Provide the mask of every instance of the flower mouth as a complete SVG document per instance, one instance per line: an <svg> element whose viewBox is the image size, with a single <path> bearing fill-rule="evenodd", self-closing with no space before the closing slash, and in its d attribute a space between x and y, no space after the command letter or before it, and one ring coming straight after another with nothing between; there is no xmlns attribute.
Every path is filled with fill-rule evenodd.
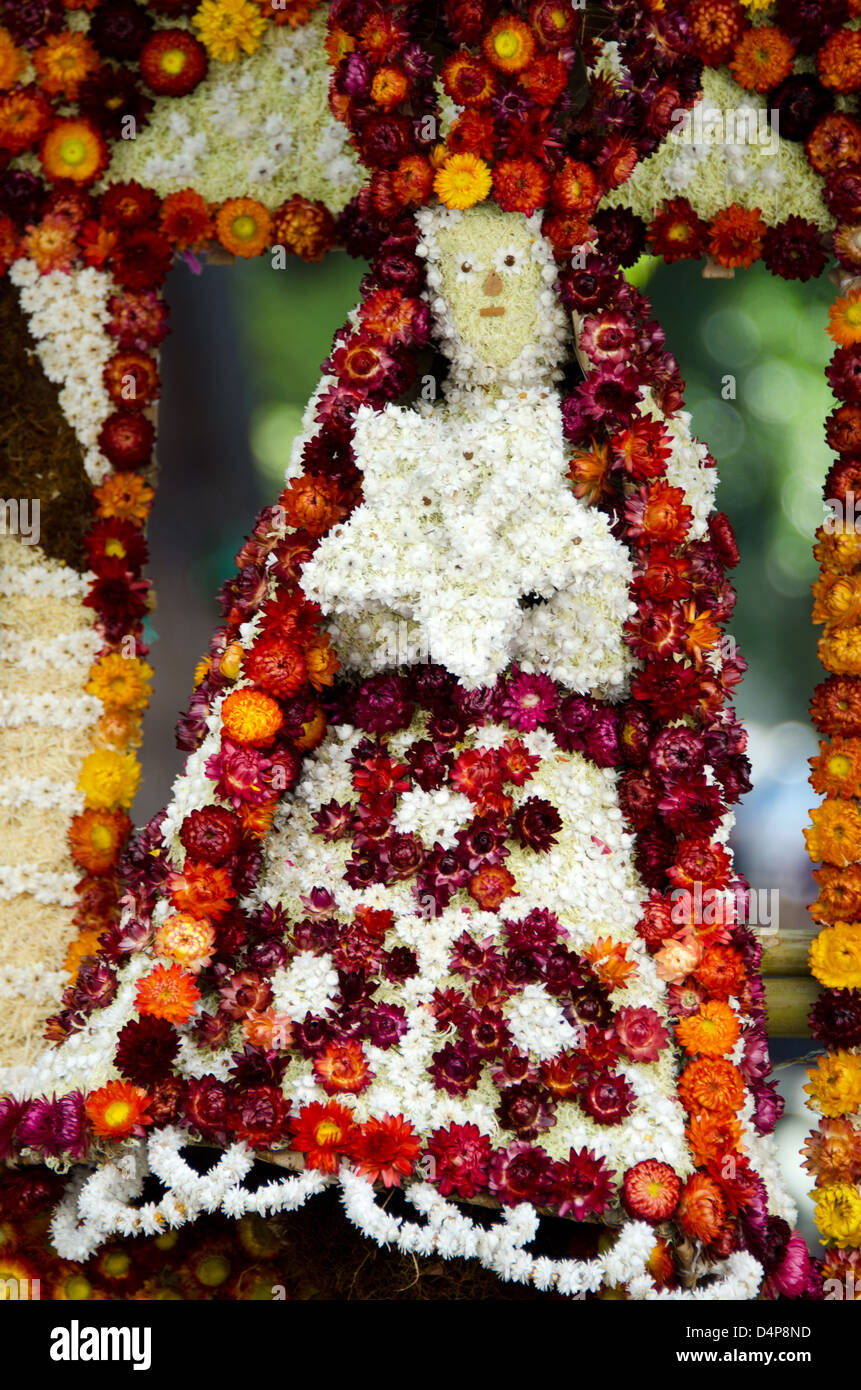
<svg viewBox="0 0 861 1390"><path fill-rule="evenodd" d="M479 311L480 317L502 317L505 313L505 307L501 305L483 306Z"/></svg>

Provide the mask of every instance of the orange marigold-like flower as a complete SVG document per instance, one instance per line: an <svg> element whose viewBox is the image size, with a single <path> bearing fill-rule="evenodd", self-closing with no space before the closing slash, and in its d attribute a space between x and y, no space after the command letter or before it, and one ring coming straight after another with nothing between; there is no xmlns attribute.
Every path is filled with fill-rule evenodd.
<svg viewBox="0 0 861 1390"><path fill-rule="evenodd" d="M598 197L598 186L594 173L587 164L566 156L560 169L556 174L553 181L553 195L555 204L564 212L572 212L576 211L591 212Z"/></svg>
<svg viewBox="0 0 861 1390"><path fill-rule="evenodd" d="M131 819L121 810L108 810L88 809L72 818L68 836L71 855L74 861L88 873L98 876L108 873L117 863L123 847L131 831Z"/></svg>
<svg viewBox="0 0 861 1390"><path fill-rule="evenodd" d="M139 711L119 709L108 709L100 718L96 727L94 742L96 746L120 752L140 747L141 741L142 717Z"/></svg>
<svg viewBox="0 0 861 1390"><path fill-rule="evenodd" d="M809 759L811 769L810 782L816 792L829 797L843 799L858 798L861 794L861 739L835 736L830 743L824 741L820 742L818 756Z"/></svg>
<svg viewBox="0 0 861 1390"><path fill-rule="evenodd" d="M361 1128L352 1145L353 1163L359 1175L368 1178L372 1182L382 1182L386 1188L400 1185L401 1178L410 1176L420 1152L421 1143L413 1127L402 1115L392 1116L387 1114L381 1119L372 1116Z"/></svg>
<svg viewBox="0 0 861 1390"><path fill-rule="evenodd" d="M42 274L47 274L53 271L69 272L78 254L75 225L68 217L58 214L49 214L38 223L29 227L22 241L22 251L35 263Z"/></svg>
<svg viewBox="0 0 861 1390"><path fill-rule="evenodd" d="M739 1121L733 1116L716 1114L705 1111L701 1111L691 1115L686 1131L695 1165L704 1167L724 1154L738 1151L741 1141L741 1127Z"/></svg>
<svg viewBox="0 0 861 1390"><path fill-rule="evenodd" d="M814 862L826 862L838 865L848 864L861 858L861 815L855 802L839 798L832 798L810 811L812 826L804 831L808 852Z"/></svg>
<svg viewBox="0 0 861 1390"><path fill-rule="evenodd" d="M217 920L229 911L235 894L229 869L223 865L216 866L187 859L182 872L171 871L168 882L171 900L181 914L189 914L194 918L210 917Z"/></svg>
<svg viewBox="0 0 861 1390"><path fill-rule="evenodd" d="M142 1136L145 1126L153 1122L149 1112L150 1096L141 1088L125 1081L112 1081L90 1093L85 1104L85 1109L95 1135L105 1138L119 1139L132 1135Z"/></svg>
<svg viewBox="0 0 861 1390"><path fill-rule="evenodd" d="M305 529L315 536L321 535L345 514L341 490L335 480L316 474L303 474L292 479L279 498L279 503L284 509L287 523L297 529Z"/></svg>
<svg viewBox="0 0 861 1390"><path fill-rule="evenodd" d="M698 664L702 663L704 653L716 646L721 636L721 630L714 621L711 610L705 609L698 612L694 600L682 606L686 624L685 645L687 653Z"/></svg>
<svg viewBox="0 0 861 1390"><path fill-rule="evenodd" d="M470 894L484 911L495 912L509 896L517 895L515 888L516 880L513 874L503 866L491 866L481 866L470 878L468 888Z"/></svg>
<svg viewBox="0 0 861 1390"><path fill-rule="evenodd" d="M861 124L847 113L831 113L819 121L805 143L807 157L816 172L826 175L835 168L847 163L856 163L861 157Z"/></svg>
<svg viewBox="0 0 861 1390"><path fill-rule="evenodd" d="M740 85L750 90L766 93L777 85L792 72L795 45L779 28L768 26L750 28L737 42L730 68Z"/></svg>
<svg viewBox="0 0 861 1390"><path fill-rule="evenodd" d="M852 864L844 867L825 865L813 871L813 875L819 887L820 896L810 908L814 920L833 924L840 920L849 921L861 917L861 865Z"/></svg>
<svg viewBox="0 0 861 1390"><path fill-rule="evenodd" d="M108 708L124 708L142 710L148 705L151 693L151 681L154 675L152 667L144 660L117 652L108 652L91 667L85 690L96 697Z"/></svg>
<svg viewBox="0 0 861 1390"><path fill-rule="evenodd" d="M274 21L277 26L289 25L293 29L306 25L312 14L321 4L323 0L278 0L278 7L273 6L272 0L256 0L267 18Z"/></svg>
<svg viewBox="0 0 861 1390"><path fill-rule="evenodd" d="M46 96L34 86L30 85L7 92L0 100L0 150L4 150L13 155L19 154L35 145L48 129L52 116L52 108Z"/></svg>
<svg viewBox="0 0 861 1390"><path fill-rule="evenodd" d="M302 725L302 735L294 738L295 746L301 751L311 751L319 746L326 734L327 722L324 711L318 707L311 718Z"/></svg>
<svg viewBox="0 0 861 1390"><path fill-rule="evenodd" d="M88 36L82 33L65 30L48 36L44 45L33 53L32 60L41 89L50 95L63 95L69 99L74 99L82 82L100 66L99 54Z"/></svg>
<svg viewBox="0 0 861 1390"><path fill-rule="evenodd" d="M271 800L252 806L247 803L243 803L238 813L240 817L243 833L257 839L261 839L271 828L278 802L277 796Z"/></svg>
<svg viewBox="0 0 861 1390"><path fill-rule="evenodd" d="M817 980L827 988L840 988L854 989L861 988L861 923L838 920L834 924L823 929L811 944L809 951L809 961L811 972Z"/></svg>
<svg viewBox="0 0 861 1390"><path fill-rule="evenodd" d="M816 56L820 79L825 87L840 93L852 93L861 89L861 32L847 29L838 29L825 39Z"/></svg>
<svg viewBox="0 0 861 1390"><path fill-rule="evenodd" d="M161 230L170 242L181 249L202 249L215 235L214 225L209 206L200 194L193 189L187 188L165 196L161 206L160 213Z"/></svg>
<svg viewBox="0 0 861 1390"><path fill-rule="evenodd" d="M350 1154L358 1132L350 1109L334 1100L324 1104L316 1101L308 1103L290 1122L293 1137L292 1148L303 1153L306 1167L329 1173L336 1173L340 1156Z"/></svg>
<svg viewBox="0 0 861 1390"><path fill-rule="evenodd" d="M157 931L155 937L155 949L157 954L174 961L194 974L210 964L216 940L215 928L209 923L188 912L178 912L167 917Z"/></svg>
<svg viewBox="0 0 861 1390"><path fill-rule="evenodd" d="M528 24L512 16L508 16L498 19L483 38L482 51L492 66L506 73L519 72L529 64L535 52L535 41L533 33Z"/></svg>
<svg viewBox="0 0 861 1390"><path fill-rule="evenodd" d="M261 254L271 244L272 218L264 205L250 198L233 198L225 201L217 213L215 219L215 233L222 246L229 252L240 257L251 258Z"/></svg>
<svg viewBox="0 0 861 1390"><path fill-rule="evenodd" d="M829 309L828 333L839 346L847 346L861 341L861 290L852 290L847 296L837 297Z"/></svg>
<svg viewBox="0 0 861 1390"><path fill-rule="evenodd" d="M98 955L102 932L100 928L89 927L81 930L77 937L69 944L63 963L63 968L72 978L76 977L82 961L88 957Z"/></svg>
<svg viewBox="0 0 861 1390"><path fill-rule="evenodd" d="M185 1023L190 1018L201 995L194 982L193 977L175 963L168 966L156 965L152 971L138 982L135 1002L139 1013L163 1018L172 1023Z"/></svg>
<svg viewBox="0 0 861 1390"><path fill-rule="evenodd" d="M0 27L0 91L4 91L14 86L24 71L25 59L21 50L17 47L8 31Z"/></svg>
<svg viewBox="0 0 861 1390"><path fill-rule="evenodd" d="M335 221L331 212L321 201L308 199L299 194L295 194L278 208L273 215L271 239L274 245L283 245L287 251L309 262L320 262L334 245L336 230Z"/></svg>
<svg viewBox="0 0 861 1390"><path fill-rule="evenodd" d="M384 65L377 70L372 80L370 92L371 100L383 110L391 110L402 102L409 93L409 81L403 69L393 65Z"/></svg>
<svg viewBox="0 0 861 1390"><path fill-rule="evenodd" d="M296 694L305 682L307 673L304 656L298 644L282 638L262 638L244 655L244 673L260 687L278 697L286 699Z"/></svg>
<svg viewBox="0 0 861 1390"><path fill-rule="evenodd" d="M696 1172L685 1182L676 1213L676 1219L684 1230L692 1237L707 1242L715 1240L724 1225L726 1216L726 1205L719 1184L707 1174Z"/></svg>
<svg viewBox="0 0 861 1390"><path fill-rule="evenodd" d="M593 441L590 449L577 451L570 460L568 475L572 482L572 489L575 495L589 506L593 506L608 494L612 462L612 456L609 442Z"/></svg>
<svg viewBox="0 0 861 1390"><path fill-rule="evenodd" d="M824 570L851 576L861 565L861 531L854 528L827 532L821 527L816 532L817 542L814 548L814 557Z"/></svg>
<svg viewBox="0 0 861 1390"><path fill-rule="evenodd" d="M861 1102L861 1057L842 1048L819 1057L816 1067L808 1070L809 1083L803 1088L810 1098L806 1103L809 1108L819 1110L825 1117L836 1117L857 1113Z"/></svg>
<svg viewBox="0 0 861 1390"><path fill-rule="evenodd" d="M284 1051L290 1046L293 1033L293 1024L289 1015L276 1013L273 1007L261 1013L253 1010L242 1020L243 1037L253 1046L275 1051Z"/></svg>
<svg viewBox="0 0 861 1390"><path fill-rule="evenodd" d="M315 1058L313 1065L316 1078L328 1095L343 1093L358 1094L369 1086L374 1075L369 1066L359 1043L351 1041L328 1043Z"/></svg>
<svg viewBox="0 0 861 1390"><path fill-rule="evenodd" d="M696 965L694 973L698 981L712 996L724 999L731 997L738 997L746 979L746 970L743 958L739 952L731 947L723 945L714 945L707 948L700 963Z"/></svg>
<svg viewBox="0 0 861 1390"><path fill-rule="evenodd" d="M814 1178L817 1187L835 1182L857 1182L861 1175L861 1134L847 1118L821 1118L818 1130L811 1133L801 1151L804 1156L803 1165Z"/></svg>
<svg viewBox="0 0 861 1390"><path fill-rule="evenodd" d="M811 588L815 599L812 617L813 622L836 625L843 625L856 621L861 613L861 575L849 575L835 573L825 570Z"/></svg>
<svg viewBox="0 0 861 1390"><path fill-rule="evenodd" d="M336 674L341 664L331 645L329 633L320 633L305 649L304 656L308 679L314 689L319 690L332 685Z"/></svg>
<svg viewBox="0 0 861 1390"><path fill-rule="evenodd" d="M106 141L94 124L84 119L70 118L58 120L42 139L39 150L39 155L46 178L57 181L69 181L82 185L90 185L104 172L109 160L109 149Z"/></svg>
<svg viewBox="0 0 861 1390"><path fill-rule="evenodd" d="M820 639L817 645L820 663L828 670L836 674L849 675L861 675L861 627L854 626L831 631Z"/></svg>
<svg viewBox="0 0 861 1390"><path fill-rule="evenodd" d="M689 1112L694 1113L703 1110L720 1114L732 1114L740 1110L744 1097L743 1079L737 1067L725 1059L702 1056L689 1063L679 1079L678 1092L682 1103Z"/></svg>
<svg viewBox="0 0 861 1390"><path fill-rule="evenodd" d="M493 193L496 201L505 212L520 212L527 216L531 215L546 202L549 189L549 178L543 167L535 160L527 158L498 160L493 169Z"/></svg>
<svg viewBox="0 0 861 1390"><path fill-rule="evenodd" d="M222 724L227 735L237 743L263 747L271 743L283 725L284 716L276 700L258 690L249 687L234 691L225 698L221 708Z"/></svg>
<svg viewBox="0 0 861 1390"><path fill-rule="evenodd" d="M392 191L401 203L408 206L425 204L429 200L433 185L434 171L428 159L419 153L402 158L392 176Z"/></svg>
<svg viewBox="0 0 861 1390"><path fill-rule="evenodd" d="M740 1026L736 1014L728 1004L719 1000L711 1000L702 1004L699 1012L680 1020L675 1029L677 1039L688 1053L717 1057L723 1056L732 1049L739 1036Z"/></svg>
<svg viewBox="0 0 861 1390"><path fill-rule="evenodd" d="M473 154L466 152L449 155L435 174L433 188L442 203L453 209L466 209L484 200L490 194L492 186L492 173L486 162Z"/></svg>
<svg viewBox="0 0 861 1390"><path fill-rule="evenodd" d="M749 267L761 254L763 239L767 228L758 209L747 210L735 203L717 214L710 223L708 249L709 254L722 265L729 267Z"/></svg>
<svg viewBox="0 0 861 1390"><path fill-rule="evenodd" d="M627 943L615 942L610 938L600 937L585 950L584 954L595 968L603 985L610 990L626 988L629 977L637 972L636 963L627 959Z"/></svg>

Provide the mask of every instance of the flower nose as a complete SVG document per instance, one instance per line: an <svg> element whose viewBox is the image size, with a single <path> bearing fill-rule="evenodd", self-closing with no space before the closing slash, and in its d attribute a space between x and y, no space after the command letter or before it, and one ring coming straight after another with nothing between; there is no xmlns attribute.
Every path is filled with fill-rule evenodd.
<svg viewBox="0 0 861 1390"><path fill-rule="evenodd" d="M502 293L504 287L502 279L496 270L492 269L487 276L483 286L483 292L486 296L493 297L497 296Z"/></svg>

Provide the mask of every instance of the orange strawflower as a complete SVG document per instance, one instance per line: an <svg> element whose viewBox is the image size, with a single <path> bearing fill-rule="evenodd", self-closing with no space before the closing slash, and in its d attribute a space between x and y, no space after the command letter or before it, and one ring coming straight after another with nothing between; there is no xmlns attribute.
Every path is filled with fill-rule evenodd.
<svg viewBox="0 0 861 1390"><path fill-rule="evenodd" d="M142 711L148 705L151 693L151 682L154 672L146 661L114 651L98 659L90 669L88 681L85 687L87 692L96 696L109 709L123 708Z"/></svg>
<svg viewBox="0 0 861 1390"><path fill-rule="evenodd" d="M568 472L574 494L589 506L593 506L608 493L612 457L609 442L593 441L590 449L577 451L571 459Z"/></svg>
<svg viewBox="0 0 861 1390"><path fill-rule="evenodd" d="M861 89L861 32L847 29L838 29L827 38L817 52L816 56L819 75L823 86L840 93L852 93Z"/></svg>
<svg viewBox="0 0 861 1390"><path fill-rule="evenodd" d="M92 184L103 173L109 161L109 149L106 141L97 127L86 119L60 119L41 140L39 155L46 177L54 181L69 181L82 185Z"/></svg>
<svg viewBox="0 0 861 1390"><path fill-rule="evenodd" d="M767 92L778 84L792 72L795 44L778 28L767 26L750 28L738 41L730 67L734 76L741 86L759 92Z"/></svg>
<svg viewBox="0 0 861 1390"><path fill-rule="evenodd" d="M816 172L826 175L835 168L847 163L854 163L861 160L861 125L851 116L845 113L833 113L823 117L817 124L805 144L806 155Z"/></svg>
<svg viewBox="0 0 861 1390"><path fill-rule="evenodd" d="M766 228L759 209L748 210L733 204L713 217L709 226L708 252L719 263L728 267L748 267L760 257Z"/></svg>
<svg viewBox="0 0 861 1390"><path fill-rule="evenodd" d="M4 91L14 86L19 79L24 69L25 63L24 55L14 42L7 29L0 28L0 91Z"/></svg>
<svg viewBox="0 0 861 1390"><path fill-rule="evenodd" d="M129 472L121 472L109 476L93 493L97 506L97 515L104 519L117 519L143 523L148 517L155 493L140 475Z"/></svg>
<svg viewBox="0 0 861 1390"><path fill-rule="evenodd" d="M322 0L279 0L278 8L274 8L271 0L256 0L263 12L266 18L275 22L278 26L289 25L292 29L305 25L309 20L312 14L322 2Z"/></svg>
<svg viewBox="0 0 861 1390"><path fill-rule="evenodd" d="M73 860L89 874L100 875L108 873L117 863L123 847L132 827L129 817L121 810L105 810L89 809L72 818L68 834L70 851Z"/></svg>
<svg viewBox="0 0 861 1390"><path fill-rule="evenodd" d="M450 154L436 171L433 188L442 203L453 209L466 209L484 200L490 194L492 186L492 173L487 163L474 154L465 152Z"/></svg>
<svg viewBox="0 0 861 1390"><path fill-rule="evenodd" d="M846 346L861 342L861 290L853 290L846 296L836 298L829 311L828 333L839 346Z"/></svg>
<svg viewBox="0 0 861 1390"><path fill-rule="evenodd" d="M370 93L372 101L378 106L387 111L392 109L401 103L409 93L409 84L405 71L395 66L388 65L380 67L375 74L372 81Z"/></svg>
<svg viewBox="0 0 861 1390"><path fill-rule="evenodd" d="M816 531L817 542L814 548L814 556L823 569L840 574L851 575L861 566L861 532L854 528L826 533L822 527Z"/></svg>
<svg viewBox="0 0 861 1390"><path fill-rule="evenodd" d="M104 747L117 751L122 751L132 748L138 748L141 743L142 715L138 711L111 708L107 710L100 718L97 725L94 740L97 746Z"/></svg>
<svg viewBox="0 0 861 1390"><path fill-rule="evenodd" d="M240 257L250 258L261 254L270 245L272 218L264 205L250 198L234 198L226 200L215 216L215 230L217 238L226 250Z"/></svg>
<svg viewBox="0 0 861 1390"><path fill-rule="evenodd" d="M719 1115L702 1110L691 1116L686 1132L694 1162L699 1167L704 1167L724 1154L738 1151L741 1143L741 1127L738 1119L728 1115Z"/></svg>
<svg viewBox="0 0 861 1390"><path fill-rule="evenodd" d="M168 917L157 930L154 941L156 953L173 961L195 974L211 963L216 941L216 933L212 924L186 912L178 912Z"/></svg>
<svg viewBox="0 0 861 1390"><path fill-rule="evenodd" d="M566 156L560 169L555 175L553 183L554 202L564 212L591 211L596 201L598 194L597 180L589 165Z"/></svg>
<svg viewBox="0 0 861 1390"><path fill-rule="evenodd" d="M861 627L855 626L850 628L833 628L818 641L818 654L821 664L828 670L837 674L861 676Z"/></svg>
<svg viewBox="0 0 861 1390"><path fill-rule="evenodd" d="M46 96L32 85L8 92L0 101L0 149L14 155L22 153L36 143L48 129L52 116L52 109Z"/></svg>
<svg viewBox="0 0 861 1390"><path fill-rule="evenodd" d="M50 95L62 95L71 100L75 98L83 81L100 66L99 54L86 34L66 30L48 36L44 45L38 48L31 57L36 71L40 88Z"/></svg>
<svg viewBox="0 0 861 1390"><path fill-rule="evenodd" d="M98 955L101 935L101 928L90 928L82 929L79 934L69 945L63 963L63 968L72 978L76 977L82 961L90 956Z"/></svg>
<svg viewBox="0 0 861 1390"><path fill-rule="evenodd" d="M317 635L312 643L305 649L304 656L306 670L309 682L317 691L333 684L334 678L341 664L331 645L329 633L322 633Z"/></svg>
<svg viewBox="0 0 861 1390"><path fill-rule="evenodd" d="M229 869L222 865L217 866L201 862L196 862L187 858L182 872L170 871L168 885L171 901L181 914L189 914L193 918L211 918L218 920L230 910L235 894Z"/></svg>
<svg viewBox="0 0 861 1390"><path fill-rule="evenodd" d="M637 971L636 963L627 959L627 943L614 942L610 938L600 937L582 953L593 964L603 985L612 990L626 987L628 978Z"/></svg>
<svg viewBox="0 0 861 1390"><path fill-rule="evenodd" d="M262 748L271 743L283 725L284 717L278 702L262 692L251 687L245 687L230 693L222 703L221 714L224 731L235 742Z"/></svg>
<svg viewBox="0 0 861 1390"><path fill-rule="evenodd" d="M742 955L734 948L723 945L714 945L707 948L700 963L695 966L694 973L697 980L711 996L723 999L738 997L746 981L747 974Z"/></svg>
<svg viewBox="0 0 861 1390"><path fill-rule="evenodd" d="M251 1011L242 1021L243 1035L252 1046L277 1051L287 1050L291 1042L293 1033L293 1024L288 1014L277 1014L272 1007L264 1012Z"/></svg>
<svg viewBox="0 0 861 1390"><path fill-rule="evenodd" d="M197 191L187 188L170 194L163 199L160 211L161 230L172 244L182 249L202 249L216 234L209 206Z"/></svg>
<svg viewBox="0 0 861 1390"><path fill-rule="evenodd" d="M676 1037L688 1053L719 1057L731 1051L739 1036L740 1028L737 1016L728 1004L719 1000L711 1000L702 1004L698 1013L681 1019L675 1029Z"/></svg>
<svg viewBox="0 0 861 1390"><path fill-rule="evenodd" d="M834 924L824 927L813 941L809 949L809 961L811 973L819 982L828 988L841 989L861 989L861 922L851 922L836 920Z"/></svg>
<svg viewBox="0 0 861 1390"><path fill-rule="evenodd" d="M855 799L861 796L861 739L835 736L830 743L821 741L819 755L809 760L811 768L810 783L818 793L834 798Z"/></svg>
<svg viewBox="0 0 861 1390"><path fill-rule="evenodd" d="M674 1276L674 1268L671 1247L665 1239L659 1238L652 1250L646 1268L656 1286L660 1288L669 1283Z"/></svg>
<svg viewBox="0 0 861 1390"><path fill-rule="evenodd" d="M706 1242L714 1241L724 1225L726 1214L726 1205L719 1186L716 1181L706 1174L698 1172L688 1179L682 1191L676 1214L677 1221L690 1236Z"/></svg>
<svg viewBox="0 0 861 1390"><path fill-rule="evenodd" d="M352 1112L345 1106L334 1101L324 1104L316 1101L308 1104L290 1122L293 1135L292 1148L304 1154L305 1166L328 1173L336 1172L340 1156L349 1154L358 1132L354 1122Z"/></svg>
<svg viewBox="0 0 861 1390"><path fill-rule="evenodd" d="M369 1085L374 1075L369 1066L359 1043L349 1041L345 1042L331 1042L315 1057L313 1065L316 1078L328 1095L343 1093L358 1094Z"/></svg>
<svg viewBox="0 0 861 1390"><path fill-rule="evenodd" d="M139 1013L163 1018L172 1023L185 1023L193 1015L195 1007L201 996L191 976L174 962L169 966L156 965L150 973L138 982L135 1002Z"/></svg>
<svg viewBox="0 0 861 1390"><path fill-rule="evenodd" d="M492 66L506 73L517 72L526 67L534 56L535 42L532 30L526 23L512 16L497 19L485 36L482 45L483 53Z"/></svg>
<svg viewBox="0 0 861 1390"><path fill-rule="evenodd" d="M847 1118L821 1118L818 1130L811 1133L801 1151L804 1156L804 1166L814 1178L817 1187L836 1182L857 1182L861 1175L861 1134Z"/></svg>
<svg viewBox="0 0 861 1390"><path fill-rule="evenodd" d="M392 176L392 191L399 201L405 205L422 205L428 201L432 190L434 172L428 159L422 155L416 154L402 158Z"/></svg>
<svg viewBox="0 0 861 1390"><path fill-rule="evenodd" d="M125 1081L112 1081L90 1093L85 1104L85 1109L96 1136L116 1140L133 1135L142 1136L145 1126L153 1122L148 1110L150 1096L141 1088Z"/></svg>
<svg viewBox="0 0 861 1390"><path fill-rule="evenodd" d="M238 812L244 834L260 839L270 830L278 803L278 796L269 801L252 806L247 803L243 803Z"/></svg>
<svg viewBox="0 0 861 1390"><path fill-rule="evenodd" d="M279 503L284 509L288 525L309 531L312 536L320 536L345 515L341 490L335 480L316 474L303 474L290 480L288 487L280 494Z"/></svg>
<svg viewBox="0 0 861 1390"><path fill-rule="evenodd" d="M861 1057L847 1050L840 1049L820 1056L815 1067L808 1070L809 1083L802 1088L811 1097L806 1103L809 1108L819 1110L822 1115L833 1118L857 1113L861 1104Z"/></svg>
<svg viewBox="0 0 861 1390"><path fill-rule="evenodd" d="M678 1090L679 1097L687 1110L692 1113L704 1110L715 1113L732 1115L740 1109L744 1098L743 1080L737 1067L725 1059L702 1056L689 1063L679 1079Z"/></svg>
<svg viewBox="0 0 861 1390"><path fill-rule="evenodd" d="M35 263L43 275L54 271L69 272L78 254L75 225L69 218L59 214L49 214L36 224L29 227L22 241L22 249L25 255Z"/></svg>
<svg viewBox="0 0 861 1390"><path fill-rule="evenodd" d="M691 601L683 606L686 624L685 645L687 653L698 664L702 663L704 652L715 647L721 638L721 631L714 621L710 610L697 611L695 601Z"/></svg>
<svg viewBox="0 0 861 1390"><path fill-rule="evenodd" d="M271 238L273 245L283 245L287 251L309 262L321 262L334 243L336 234L335 220L330 210L320 200L311 200L299 194L294 194L274 212Z"/></svg>
<svg viewBox="0 0 861 1390"><path fill-rule="evenodd" d="M302 724L302 736L294 738L295 747L301 751L311 751L319 746L325 736L327 725L327 721L324 711L318 707L315 711L311 719Z"/></svg>
<svg viewBox="0 0 861 1390"><path fill-rule="evenodd" d="M820 896L810 908L813 917L818 921L832 924L840 920L847 921L861 917L861 865L853 864L843 867L824 865L812 872L819 887Z"/></svg>
<svg viewBox="0 0 861 1390"><path fill-rule="evenodd" d="M861 858L861 815L855 802L841 798L832 798L810 811L812 826L804 831L808 852L813 862L826 862L838 865L846 865Z"/></svg>
<svg viewBox="0 0 861 1390"><path fill-rule="evenodd" d="M814 623L819 623L842 626L856 622L861 614L861 575L847 575L824 570L812 587L815 602L812 617Z"/></svg>

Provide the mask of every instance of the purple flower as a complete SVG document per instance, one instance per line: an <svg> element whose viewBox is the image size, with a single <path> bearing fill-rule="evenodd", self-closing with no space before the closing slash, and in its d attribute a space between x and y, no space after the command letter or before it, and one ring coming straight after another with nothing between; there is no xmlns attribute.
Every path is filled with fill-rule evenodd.
<svg viewBox="0 0 861 1390"><path fill-rule="evenodd" d="M463 1041L458 1043L447 1043L443 1048L432 1054L432 1064L428 1069L436 1088L454 1096L464 1095L477 1085L481 1069L481 1059L468 1042Z"/></svg>
<svg viewBox="0 0 861 1390"><path fill-rule="evenodd" d="M51 1157L67 1154L75 1158L80 1158L86 1150L88 1127L82 1092L76 1090L58 1098L54 1095L30 1102L19 1132L20 1146L36 1149Z"/></svg>
<svg viewBox="0 0 861 1390"><path fill-rule="evenodd" d="M784 1100L777 1090L777 1083L773 1081L764 1083L752 1089L755 1103L753 1118L754 1127L759 1134L764 1135L772 1133L784 1110Z"/></svg>
<svg viewBox="0 0 861 1390"><path fill-rule="evenodd" d="M27 1109L28 1103L9 1096L0 1097L0 1159L6 1159L14 1153L18 1144L18 1130Z"/></svg>
<svg viewBox="0 0 861 1390"><path fill-rule="evenodd" d="M355 720L358 726L369 733L393 733L405 728L410 724L414 707L408 695L407 682L399 676L387 675L373 678L362 685L355 698Z"/></svg>
<svg viewBox="0 0 861 1390"><path fill-rule="evenodd" d="M532 1140L555 1124L555 1108L548 1093L540 1086L531 1082L523 1082L503 1090L500 1102L495 1112L503 1128L514 1131L520 1140Z"/></svg>
<svg viewBox="0 0 861 1390"><path fill-rule="evenodd" d="M379 1004L367 1017L368 1036L372 1044L385 1050L396 1044L409 1030L405 1010L399 1005Z"/></svg>
<svg viewBox="0 0 861 1390"><path fill-rule="evenodd" d="M507 684L501 702L500 715L520 732L532 732L541 725L550 723L558 709L558 693L554 683L546 674L532 675L518 672L515 666L512 678Z"/></svg>

